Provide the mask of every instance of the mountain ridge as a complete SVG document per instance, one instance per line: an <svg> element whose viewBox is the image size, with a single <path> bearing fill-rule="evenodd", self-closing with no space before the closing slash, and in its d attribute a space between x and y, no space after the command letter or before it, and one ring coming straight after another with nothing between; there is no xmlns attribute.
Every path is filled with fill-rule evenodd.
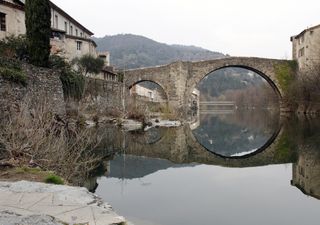
<svg viewBox="0 0 320 225"><path fill-rule="evenodd" d="M209 50L199 47L191 45L170 44L161 43L144 36L132 34L119 34L115 35L107 35L101 38L94 37L93 39L97 44L97 51L109 51L112 65L118 68L124 68L129 69L162 65L168 64L177 61L194 61L201 60L222 58L227 56L221 53Z"/></svg>

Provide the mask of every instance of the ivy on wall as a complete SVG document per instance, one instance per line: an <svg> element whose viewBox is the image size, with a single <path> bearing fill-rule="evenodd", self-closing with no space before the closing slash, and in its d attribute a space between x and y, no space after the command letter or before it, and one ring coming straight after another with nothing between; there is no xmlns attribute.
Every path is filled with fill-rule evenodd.
<svg viewBox="0 0 320 225"><path fill-rule="evenodd" d="M285 92L283 93L287 93L290 86L295 79L296 69L297 69L297 65L296 61L289 61L279 64L277 64L274 66L276 77L282 90Z"/></svg>

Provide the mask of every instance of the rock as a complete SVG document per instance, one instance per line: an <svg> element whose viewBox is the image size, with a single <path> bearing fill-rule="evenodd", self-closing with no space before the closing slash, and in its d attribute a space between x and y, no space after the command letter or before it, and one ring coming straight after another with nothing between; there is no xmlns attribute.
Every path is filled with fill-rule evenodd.
<svg viewBox="0 0 320 225"><path fill-rule="evenodd" d="M182 125L183 124L179 121L163 120L156 119L152 119L151 122L152 122L152 126L167 127L178 127Z"/></svg>
<svg viewBox="0 0 320 225"><path fill-rule="evenodd" d="M86 127L88 127L88 128L96 126L96 123L94 121L90 120L86 120L85 123L86 123Z"/></svg>
<svg viewBox="0 0 320 225"><path fill-rule="evenodd" d="M134 120L126 119L121 122L121 126L126 130L129 131L142 129L143 127L143 126L142 122L136 121Z"/></svg>
<svg viewBox="0 0 320 225"><path fill-rule="evenodd" d="M9 211L5 210L7 211L0 211L0 224L3 225L18 225L16 224L23 225L31 225L29 224L36 225L65 225L54 218L50 216L44 215L37 215L23 216L19 214Z"/></svg>
<svg viewBox="0 0 320 225"><path fill-rule="evenodd" d="M38 225L60 225L59 221L64 222L61 224L85 224L108 225L112 225L126 223L125 219L114 212L110 205L109 205L96 195L92 194L85 188L65 186L66 185L56 185L24 181L17 182L0 182L0 213L0 224L3 225L19 224L24 225L34 224ZM22 222L27 221L26 223L19 223L20 219ZM5 210L10 209L10 212Z"/></svg>

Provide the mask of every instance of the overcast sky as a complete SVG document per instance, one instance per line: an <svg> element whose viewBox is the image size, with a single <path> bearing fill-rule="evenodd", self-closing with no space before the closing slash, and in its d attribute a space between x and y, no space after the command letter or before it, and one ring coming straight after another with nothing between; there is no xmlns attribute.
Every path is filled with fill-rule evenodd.
<svg viewBox="0 0 320 225"><path fill-rule="evenodd" d="M141 35L163 43L174 44L193 45L235 56L252 56L272 58L291 58L291 49L290 36L300 33L303 29L320 23L320 0L314 0L238 0L123 0L51 0L99 37L110 35L129 33Z"/></svg>

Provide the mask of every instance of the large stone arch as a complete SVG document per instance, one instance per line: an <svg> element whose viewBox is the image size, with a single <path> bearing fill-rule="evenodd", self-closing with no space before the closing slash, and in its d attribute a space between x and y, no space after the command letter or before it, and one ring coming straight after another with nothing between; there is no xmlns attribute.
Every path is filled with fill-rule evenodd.
<svg viewBox="0 0 320 225"><path fill-rule="evenodd" d="M257 58L233 57L229 58L225 58L216 60L214 60L195 62L192 63L192 70L190 74L190 78L187 82L187 88L185 94L185 101L187 101L188 96L190 96L193 90L200 81L212 72L225 68L231 67L235 67L247 69L254 72L258 74L266 80L270 85L278 96L280 101L281 101L284 92L281 87L277 78L276 69L277 65L281 64L288 61L280 60Z"/></svg>

